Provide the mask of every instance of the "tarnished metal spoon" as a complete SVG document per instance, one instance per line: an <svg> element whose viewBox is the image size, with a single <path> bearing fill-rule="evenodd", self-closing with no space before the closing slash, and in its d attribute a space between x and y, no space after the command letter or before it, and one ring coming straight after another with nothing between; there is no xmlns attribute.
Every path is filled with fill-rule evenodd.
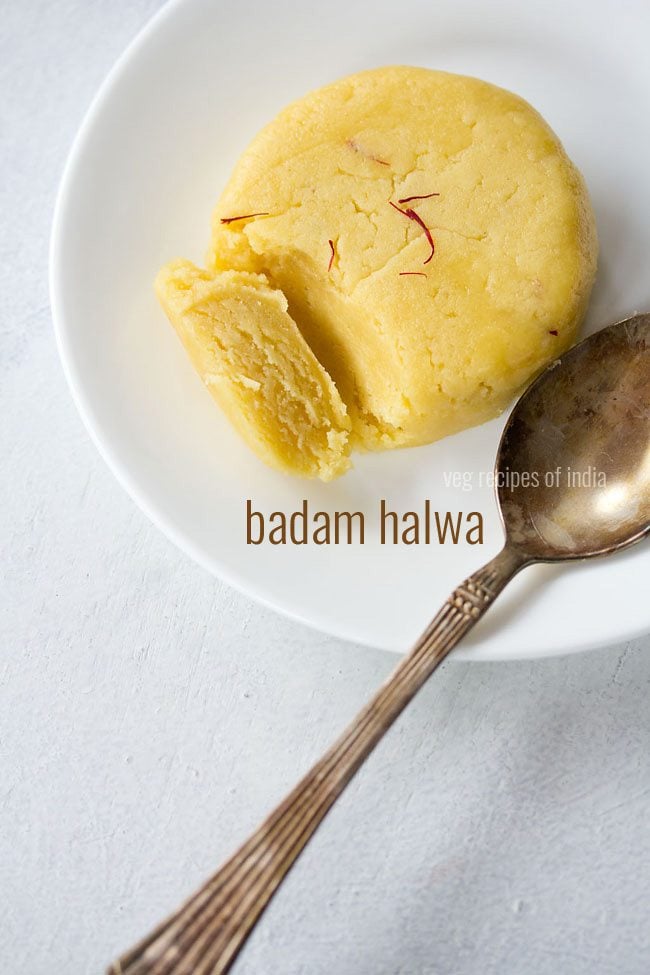
<svg viewBox="0 0 650 975"><path fill-rule="evenodd" d="M455 589L417 643L342 736L253 835L191 899L144 940L110 967L111 975L215 975L226 972L271 897L338 796L383 735L442 660L482 616L511 578L522 568L532 563L591 558L628 547L650 533L650 313L619 322L589 337L546 369L520 398L508 422L499 447L496 466L497 492L506 538L503 551Z"/></svg>

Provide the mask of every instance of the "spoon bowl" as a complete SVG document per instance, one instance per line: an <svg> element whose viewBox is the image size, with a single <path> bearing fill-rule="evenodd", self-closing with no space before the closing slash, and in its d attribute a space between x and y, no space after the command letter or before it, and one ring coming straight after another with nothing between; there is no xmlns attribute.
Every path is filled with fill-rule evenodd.
<svg viewBox="0 0 650 975"><path fill-rule="evenodd" d="M642 314L610 326L588 337L545 370L520 398L503 433L496 461L497 494L508 543L534 561L554 561L603 555L632 544L650 532L650 314Z"/></svg>

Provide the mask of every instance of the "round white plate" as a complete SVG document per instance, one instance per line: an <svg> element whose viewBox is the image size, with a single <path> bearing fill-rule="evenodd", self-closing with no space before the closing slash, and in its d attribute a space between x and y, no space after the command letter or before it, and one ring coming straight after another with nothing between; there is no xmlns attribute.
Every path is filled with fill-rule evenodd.
<svg viewBox="0 0 650 975"><path fill-rule="evenodd" d="M650 129L646 123L650 89L650 7L642 0L624 5L606 0L549 0L544 4L406 0L329 0L320 4L250 0L175 0L154 18L116 65L91 108L72 150L59 196L52 238L51 294L61 356L76 402L101 452L128 492L172 540L208 569L272 607L343 638L397 651L406 649L453 586L497 551L502 535L491 486L478 484L479 474L491 470L503 419L423 448L355 458L355 470L328 486L288 478L264 467L236 437L195 374L153 296L152 281L160 264L180 254L200 262L208 240L210 212L235 160L257 130L285 104L314 87L360 69L393 63L422 65L476 75L521 93L546 116L587 178L597 213L602 257L587 328L595 328L650 306L647 265L650 248ZM473 659L508 659L574 651L633 637L650 629L650 548L647 543L611 559L567 567L534 567L521 574L457 654ZM246 546L244 505L248 497L261 512L293 511L307 498L311 510L365 512L365 545ZM485 513L484 545L379 545L377 518L381 498L396 512L421 511L427 498L433 510ZM448 486L444 475L467 471L473 482L470 491Z"/></svg>

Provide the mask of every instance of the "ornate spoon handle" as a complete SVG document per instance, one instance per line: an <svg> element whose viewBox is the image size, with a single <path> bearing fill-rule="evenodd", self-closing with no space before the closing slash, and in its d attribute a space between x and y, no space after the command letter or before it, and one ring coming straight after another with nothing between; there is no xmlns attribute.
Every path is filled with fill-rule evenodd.
<svg viewBox="0 0 650 975"><path fill-rule="evenodd" d="M139 944L118 959L109 969L109 975L224 975L270 899L323 818L368 755L437 666L484 613L511 578L528 560L507 545L496 557L455 589L408 655L402 659L389 678L330 749L240 849L188 901Z"/></svg>

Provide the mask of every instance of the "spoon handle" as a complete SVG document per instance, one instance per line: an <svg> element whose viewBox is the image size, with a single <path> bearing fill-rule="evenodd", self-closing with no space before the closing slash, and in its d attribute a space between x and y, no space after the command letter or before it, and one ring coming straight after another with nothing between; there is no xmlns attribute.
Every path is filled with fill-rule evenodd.
<svg viewBox="0 0 650 975"><path fill-rule="evenodd" d="M456 588L411 650L343 734L251 837L186 903L139 944L111 965L108 975L224 975L270 899L323 818L380 739L438 665L484 613L507 583L527 561L519 552L506 546L497 556Z"/></svg>

